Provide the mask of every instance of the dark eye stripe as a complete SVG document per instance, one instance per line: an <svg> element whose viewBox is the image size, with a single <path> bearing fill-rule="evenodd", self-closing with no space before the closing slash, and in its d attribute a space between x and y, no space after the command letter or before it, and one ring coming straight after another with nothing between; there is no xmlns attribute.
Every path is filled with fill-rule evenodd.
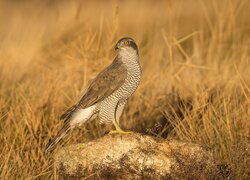
<svg viewBox="0 0 250 180"><path fill-rule="evenodd" d="M128 37L123 37L125 38L120 39L117 44L122 44L122 43L127 46L131 47L137 51L138 54L138 48L135 42L132 38Z"/></svg>
<svg viewBox="0 0 250 180"><path fill-rule="evenodd" d="M136 44L134 43L136 42L131 41L130 42L129 46L136 50L137 52L138 50L138 48Z"/></svg>

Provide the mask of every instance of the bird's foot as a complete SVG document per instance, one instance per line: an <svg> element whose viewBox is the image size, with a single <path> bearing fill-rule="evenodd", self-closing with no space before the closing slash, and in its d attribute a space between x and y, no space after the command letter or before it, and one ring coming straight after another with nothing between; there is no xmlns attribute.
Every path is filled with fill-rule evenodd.
<svg viewBox="0 0 250 180"><path fill-rule="evenodd" d="M130 131L116 130L118 129L109 131L109 134L117 134L115 133L124 134L130 134L134 132Z"/></svg>
<svg viewBox="0 0 250 180"><path fill-rule="evenodd" d="M79 144L78 147L78 149L80 149L84 148L84 144Z"/></svg>

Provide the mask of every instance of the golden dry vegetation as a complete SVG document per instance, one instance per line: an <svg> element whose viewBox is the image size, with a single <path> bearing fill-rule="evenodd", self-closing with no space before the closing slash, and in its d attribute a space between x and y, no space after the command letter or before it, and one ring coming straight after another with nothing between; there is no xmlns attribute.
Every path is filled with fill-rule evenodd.
<svg viewBox="0 0 250 180"><path fill-rule="evenodd" d="M55 134L62 123L58 120L58 116L66 109L76 101L80 93L86 85L99 71L110 63L115 55L113 48L116 41L123 36L131 36L138 42L143 70L142 82L134 95L130 100L122 116L122 122L123 128L168 139L173 138L182 141L198 143L211 150L221 171L218 175L218 179L250 179L250 144L250 48L250 20L249 16L250 4L248 0L206 0L126 1L66 1L48 1L7 1L0 1L0 143L0 179L48 179L57 177L52 158L43 154L44 147L49 137ZM104 128L99 126L97 120L73 131L62 145L88 141L103 136Z"/></svg>

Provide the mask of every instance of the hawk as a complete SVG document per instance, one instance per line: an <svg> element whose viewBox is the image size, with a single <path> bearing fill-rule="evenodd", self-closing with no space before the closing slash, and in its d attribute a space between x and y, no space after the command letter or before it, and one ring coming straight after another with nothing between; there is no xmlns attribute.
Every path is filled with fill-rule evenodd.
<svg viewBox="0 0 250 180"><path fill-rule="evenodd" d="M139 84L141 77L141 66L139 60L139 55L138 46L132 38L126 37L119 40L115 46L115 50L117 51L117 55L111 64L97 75L93 81L89 83L84 93L78 102L61 115L60 119L64 121L63 127L59 131L56 136L49 140L46 146L45 151L46 152L53 149L56 145L71 129L97 117L98 116L101 124L106 123L113 123L115 127L117 132L125 133L120 127L119 124L119 119L126 103L128 99L135 91Z"/></svg>

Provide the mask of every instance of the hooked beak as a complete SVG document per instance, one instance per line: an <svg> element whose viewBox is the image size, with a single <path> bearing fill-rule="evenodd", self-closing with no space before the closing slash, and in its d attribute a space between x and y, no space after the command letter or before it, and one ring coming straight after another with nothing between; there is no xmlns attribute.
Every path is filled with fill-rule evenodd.
<svg viewBox="0 0 250 180"><path fill-rule="evenodd" d="M118 44L115 45L115 50L118 50L119 48Z"/></svg>

